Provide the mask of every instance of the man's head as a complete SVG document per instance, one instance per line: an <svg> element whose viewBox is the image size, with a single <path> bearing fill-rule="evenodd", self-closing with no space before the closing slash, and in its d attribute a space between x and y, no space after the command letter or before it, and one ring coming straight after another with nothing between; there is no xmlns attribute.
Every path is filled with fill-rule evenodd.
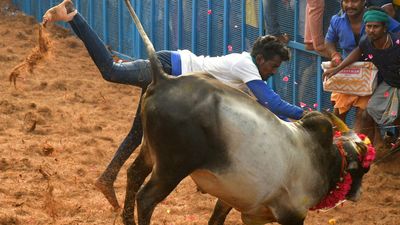
<svg viewBox="0 0 400 225"><path fill-rule="evenodd" d="M379 39L383 37L387 34L387 29L389 21L389 17L385 11L379 7L377 7L371 6L373 7L369 7L367 11L365 12L363 16L363 20L365 24L365 29L366 33L371 40L374 41Z"/></svg>
<svg viewBox="0 0 400 225"><path fill-rule="evenodd" d="M255 61L260 74L263 80L267 80L269 77L275 73L281 64L280 62L289 60L290 56L290 52L288 48L280 41L275 36L265 35L267 36L262 36L257 39L254 44L252 50L251 55Z"/></svg>
<svg viewBox="0 0 400 225"><path fill-rule="evenodd" d="M347 16L352 17L360 16L364 12L366 0L341 0L341 7L343 11L343 12L347 14Z"/></svg>

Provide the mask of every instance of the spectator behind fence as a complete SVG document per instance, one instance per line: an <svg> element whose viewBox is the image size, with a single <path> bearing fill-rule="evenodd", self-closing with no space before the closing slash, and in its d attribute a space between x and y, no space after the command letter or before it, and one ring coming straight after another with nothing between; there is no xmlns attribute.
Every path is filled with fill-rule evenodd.
<svg viewBox="0 0 400 225"><path fill-rule="evenodd" d="M276 3L275 5L276 0L263 0L264 15L266 28L266 34L272 35L278 37L278 39L284 43L288 43L289 41L289 35L285 33L282 33L280 29L280 25L278 21L278 7L276 7ZM282 0L282 4L290 4L290 0Z"/></svg>
<svg viewBox="0 0 400 225"><path fill-rule="evenodd" d="M393 0L392 2L384 5L382 7L388 14L390 16L395 19L395 20L400 21L400 0Z"/></svg>
<svg viewBox="0 0 400 225"><path fill-rule="evenodd" d="M323 18L324 14L325 0L307 0L305 15L305 31L304 42L306 50L314 50L321 55L325 57L329 57L326 50L324 42L323 27Z"/></svg>
<svg viewBox="0 0 400 225"><path fill-rule="evenodd" d="M283 43L288 43L290 38L288 34L282 33L281 28L279 22L278 13L278 9L282 7L277 7L277 0L263 0L264 14L264 18L266 30L266 34L269 34L278 37ZM298 37L304 38L305 29L306 5L306 1L298 1L297 3L299 8L298 25L299 28L298 33ZM289 10L293 11L295 6L293 5L295 4L294 0L281 0L281 4L286 6Z"/></svg>
<svg viewBox="0 0 400 225"><path fill-rule="evenodd" d="M365 9L365 0L341 0L341 6L343 13L335 15L331 18L330 24L325 39L325 44L333 66L337 66L342 60L342 55L336 50L337 44L343 51L345 57L353 50L357 47L360 39L365 33L365 27L362 20ZM362 122L362 116L370 97L368 96L360 96L337 93L332 93L331 100L334 105L334 113L340 117L341 119L345 121L347 114L352 107L356 107L356 114L354 128L355 132L361 132ZM400 30L400 25L396 20L391 19L388 24L389 31L396 32ZM357 60L363 61L364 57Z"/></svg>
<svg viewBox="0 0 400 225"><path fill-rule="evenodd" d="M334 68L329 69L323 74L328 78L334 75L347 66L359 60L359 58L369 56L366 59L373 62L378 69L379 83L370 100L367 106L367 122L366 127L370 127L374 126L373 120L380 125L392 125L390 124L400 125L398 117L399 112L400 82L399 76L400 68L400 47L399 43L400 33L391 33L388 29L390 18L382 8L371 7L363 14L363 20L365 24L367 37L365 36L361 39L359 44L344 61ZM377 133L378 139L381 134Z"/></svg>
<svg viewBox="0 0 400 225"><path fill-rule="evenodd" d="M251 94L259 103L274 113L284 118L299 119L303 116L304 112L300 107L290 104L282 99L264 82L277 71L282 61L289 61L290 51L277 37L269 35L257 38L251 52L236 53L219 57L211 57L197 56L187 50L156 52L166 73L178 76L184 73L199 71L207 72L222 82ZM48 10L43 17L44 23L62 21L68 22L76 34L83 42L93 60L100 71L104 79L111 82L136 86L142 88L142 95L151 81L151 69L149 61L140 59L128 62L114 62L112 56L98 36L74 7L72 0L64 0L61 4ZM141 144L143 133L140 115L140 101L131 130L119 147L110 164L95 184L102 192L114 208L119 208L113 184L122 166L136 148Z"/></svg>

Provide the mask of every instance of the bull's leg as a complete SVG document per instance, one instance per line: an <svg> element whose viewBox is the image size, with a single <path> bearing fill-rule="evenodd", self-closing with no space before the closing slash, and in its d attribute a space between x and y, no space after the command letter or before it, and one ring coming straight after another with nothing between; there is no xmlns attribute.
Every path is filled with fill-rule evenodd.
<svg viewBox="0 0 400 225"><path fill-rule="evenodd" d="M177 171L166 169L160 169L153 172L150 179L139 191L137 195L137 199L138 221L139 225L149 225L152 214L157 204L167 197L183 178L190 174L188 173L182 174ZM164 172L168 170L170 172Z"/></svg>
<svg viewBox="0 0 400 225"><path fill-rule="evenodd" d="M129 167L127 175L127 183L125 201L123 213L122 218L123 216L123 221L125 225L135 225L134 218L134 207L136 194L137 192L152 169L151 163L147 159L149 155L147 149L145 145L143 145L139 154L131 166Z"/></svg>
<svg viewBox="0 0 400 225"><path fill-rule="evenodd" d="M231 210L233 208L226 204L222 201L218 199L214 208L213 214L212 215L208 223L208 225L223 225L227 216Z"/></svg>
<svg viewBox="0 0 400 225"><path fill-rule="evenodd" d="M134 120L133 125L131 129L126 137L119 147L112 160L103 173L98 179L95 184L95 185L103 194L109 202L115 209L119 208L118 202L113 185L120 170L123 165L133 152L141 143L143 135L142 123L140 115L141 107L141 100L139 100L139 104L136 112L136 116ZM145 90L143 90L142 93L143 94Z"/></svg>

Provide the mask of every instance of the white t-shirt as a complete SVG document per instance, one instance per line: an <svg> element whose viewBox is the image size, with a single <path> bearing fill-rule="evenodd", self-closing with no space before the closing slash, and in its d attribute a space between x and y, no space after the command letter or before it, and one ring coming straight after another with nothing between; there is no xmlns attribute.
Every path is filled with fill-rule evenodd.
<svg viewBox="0 0 400 225"><path fill-rule="evenodd" d="M216 78L224 83L229 85L235 88L248 92L247 86L244 84L250 81L257 80L262 80L257 67L253 62L250 53L246 52L240 53L233 53L228 55L216 57L211 57L197 56L188 50L177 50L181 57L182 74L199 71L208 73L212 75Z"/></svg>

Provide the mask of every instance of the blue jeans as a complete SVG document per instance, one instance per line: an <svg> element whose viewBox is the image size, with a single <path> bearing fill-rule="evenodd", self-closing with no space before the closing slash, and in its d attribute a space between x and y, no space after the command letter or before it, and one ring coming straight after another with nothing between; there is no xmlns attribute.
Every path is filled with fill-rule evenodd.
<svg viewBox="0 0 400 225"><path fill-rule="evenodd" d="M138 87L145 88L151 83L151 72L149 60L138 59L130 62L114 62L111 54L99 37L89 25L85 19L78 13L69 23L76 34L83 42L90 56L98 68L105 80L116 83L133 85ZM159 51L157 55L163 66L164 71L170 75L172 68L171 63L171 51Z"/></svg>

